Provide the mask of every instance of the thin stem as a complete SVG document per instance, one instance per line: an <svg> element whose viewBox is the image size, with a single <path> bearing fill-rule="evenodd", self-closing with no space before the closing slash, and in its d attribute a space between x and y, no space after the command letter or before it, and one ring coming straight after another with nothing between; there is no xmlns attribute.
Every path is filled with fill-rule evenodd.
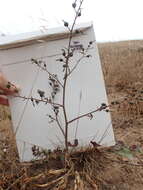
<svg viewBox="0 0 143 190"><path fill-rule="evenodd" d="M65 134L63 129L60 123L57 115L56 116L56 121L64 137L65 137Z"/></svg>
<svg viewBox="0 0 143 190"><path fill-rule="evenodd" d="M29 100L33 99L35 101L39 102L43 102L53 105L61 107L63 107L63 105L61 104L52 102L48 100L40 99L35 98L31 97L27 97L19 95L12 95L13 97L17 97L21 98L25 100Z"/></svg>
<svg viewBox="0 0 143 190"><path fill-rule="evenodd" d="M83 58L84 59L86 56L86 54L90 48L88 46L84 51L83 55L78 59L75 65L70 71L68 74L68 76L75 70Z"/></svg>
<svg viewBox="0 0 143 190"><path fill-rule="evenodd" d="M54 117L51 117L52 120L56 122L64 137L65 137L65 134L64 131L59 121L58 116L55 114L55 118ZM55 113L55 112L54 112Z"/></svg>
<svg viewBox="0 0 143 190"><path fill-rule="evenodd" d="M69 121L68 124L69 124L77 120L89 115L94 113L98 111L101 111L107 108L108 107L110 106L103 106L105 107L101 106L101 107L97 109L92 111L79 116Z"/></svg>
<svg viewBox="0 0 143 190"><path fill-rule="evenodd" d="M77 11L76 12L76 13L71 29L70 28L69 39L67 55L65 62L66 62L66 67L64 79L63 90L63 98L62 102L63 108L63 112L65 120L65 146L67 152L68 150L68 127L69 121L68 123L66 108L65 104L66 98L66 87L68 76L68 66L70 57L69 54L70 56L71 43L73 35L73 32L76 21L78 17L78 15L80 11L83 1L84 0L80 1L80 4Z"/></svg>
<svg viewBox="0 0 143 190"><path fill-rule="evenodd" d="M98 109L92 111L79 116L69 121L68 120L68 124L69 124L77 120L87 116L96 112L99 111L106 110L104 109L112 107L112 104L110 104L108 105L99 107ZM117 100L117 101L121 102L119 103L121 104L127 101L128 100L123 99L127 97L126 96L122 98Z"/></svg>
<svg viewBox="0 0 143 190"><path fill-rule="evenodd" d="M55 78L55 75L51 74L46 68L41 66L41 65L37 63L38 67L40 68L49 74L49 76L53 77L59 84L63 89L63 85L56 76Z"/></svg>
<svg viewBox="0 0 143 190"><path fill-rule="evenodd" d="M85 58L84 54L77 62L73 68L72 68L68 74L68 76L70 76L74 70L75 70L83 58Z"/></svg>

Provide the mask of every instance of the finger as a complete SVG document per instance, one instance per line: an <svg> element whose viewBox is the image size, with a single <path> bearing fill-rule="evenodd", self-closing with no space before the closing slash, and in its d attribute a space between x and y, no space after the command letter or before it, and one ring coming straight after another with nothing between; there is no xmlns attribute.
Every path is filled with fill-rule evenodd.
<svg viewBox="0 0 143 190"><path fill-rule="evenodd" d="M0 90L3 92L0 94L6 95L10 95L14 94L14 91L12 91L6 88L1 88L0 86Z"/></svg>
<svg viewBox="0 0 143 190"><path fill-rule="evenodd" d="M9 106L8 98L6 96L0 95L0 104L3 105Z"/></svg>
<svg viewBox="0 0 143 190"><path fill-rule="evenodd" d="M19 88L11 84L9 86L8 84L6 88L2 87L0 87L0 93L2 91L3 94L8 95L12 95L19 92Z"/></svg>
<svg viewBox="0 0 143 190"><path fill-rule="evenodd" d="M1 88L4 92L4 94L11 95L17 93L18 93L19 89L20 91L19 87L18 87L14 85L6 79L4 75L0 72L0 90Z"/></svg>

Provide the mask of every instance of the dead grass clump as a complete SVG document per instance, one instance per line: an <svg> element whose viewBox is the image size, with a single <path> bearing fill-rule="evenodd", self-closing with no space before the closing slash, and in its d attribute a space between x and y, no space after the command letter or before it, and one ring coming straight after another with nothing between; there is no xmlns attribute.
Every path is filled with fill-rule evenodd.
<svg viewBox="0 0 143 190"><path fill-rule="evenodd" d="M30 162L20 163L16 160L12 160L11 165L14 167L9 167L0 171L0 186L2 190L37 190L41 189L46 190L84 190L96 190L113 189L117 190L120 186L122 190L124 186L129 190L133 182L129 180L132 179L132 181L134 176L138 177L135 180L141 185L143 185L142 176L143 174L141 168L143 167L143 163L140 156L132 161L126 158L126 159L117 153L119 150L115 147L106 148L101 146L97 148L95 147L91 148L91 147L73 151L69 154L61 154L61 160L58 153L57 158L55 153L46 159L38 160ZM138 170L137 174L133 173ZM6 163L8 159L7 158Z"/></svg>
<svg viewBox="0 0 143 190"><path fill-rule="evenodd" d="M106 43L104 43L98 44L100 57L101 58L101 62L103 66L103 70L106 83L107 87L112 86L116 87L116 90L122 90L127 88L128 87L136 87L136 83L140 82L140 87L142 87L143 79L142 75L143 71L143 63L142 65L143 59L143 51L139 51L139 48L143 46L143 41L128 41L124 42Z"/></svg>

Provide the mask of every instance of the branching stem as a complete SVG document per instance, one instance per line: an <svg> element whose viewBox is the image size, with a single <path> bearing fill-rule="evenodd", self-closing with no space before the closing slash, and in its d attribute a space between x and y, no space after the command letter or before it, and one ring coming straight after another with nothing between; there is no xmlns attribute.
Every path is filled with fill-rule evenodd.
<svg viewBox="0 0 143 190"><path fill-rule="evenodd" d="M87 116L96 112L104 110L110 106L106 106L102 107L102 105L99 109L98 107L97 109L87 113L81 115L69 121L68 124L69 124L77 120Z"/></svg>
<svg viewBox="0 0 143 190"><path fill-rule="evenodd" d="M63 88L63 85L57 77L54 77L56 76L51 73L44 67L37 63L38 67L42 69L43 70L48 73L48 75L55 79L62 88Z"/></svg>
<svg viewBox="0 0 143 190"><path fill-rule="evenodd" d="M40 99L31 97L27 97L19 95L13 95L13 97L16 97L21 98L25 100L29 100L33 99L33 101L42 102L50 104L56 106L63 107L63 105L61 104L52 102L48 100Z"/></svg>
<svg viewBox="0 0 143 190"><path fill-rule="evenodd" d="M63 97L62 95L63 99L62 101L63 107L63 111L65 122L65 148L67 152L68 150L68 124L69 124L67 116L65 101L66 103L66 87L68 76L68 67L70 58L71 44L72 39L73 35L74 27L76 23L76 21L79 15L79 11L80 12L83 1L84 0L81 0L78 8L76 12L76 14L72 25L70 31L69 35L69 39L67 51L67 56L65 61L66 65L65 75L64 77L63 92Z"/></svg>

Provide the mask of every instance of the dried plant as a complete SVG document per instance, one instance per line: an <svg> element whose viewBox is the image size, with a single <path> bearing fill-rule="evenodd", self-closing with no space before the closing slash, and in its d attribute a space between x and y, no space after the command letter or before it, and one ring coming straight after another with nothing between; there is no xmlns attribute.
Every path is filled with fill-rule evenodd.
<svg viewBox="0 0 143 190"><path fill-rule="evenodd" d="M18 156L16 152L15 143L16 142L9 138L10 134L7 134L8 139L2 130L6 130L7 122L5 121L8 115L1 113L2 122L0 128L0 133L2 132L0 143L0 189L4 190L8 189L17 190L32 190L36 189L57 190L73 190L74 188L92 189L143 189L143 156L142 147L143 143L142 134L142 87L128 88L125 86L124 94L119 97L119 91L114 91L113 95L109 94L110 99L112 96L111 108L110 110L113 115L112 121L114 125L117 138L117 144L113 147L106 148L108 147L99 146L98 142L91 141L93 148L89 147L70 152L68 153L66 158L64 158L65 151L58 149L52 152L48 150L41 149L37 147L33 147L33 153L36 158L40 156L42 160L36 160L26 163L19 163ZM38 89L36 90L39 95L39 99L33 98L32 104L35 106L40 103L48 104L49 101L51 106L56 105L56 95L53 101L50 97L47 100L42 90ZM114 61L113 63L109 75L112 76L112 71L116 65ZM114 51L110 52L109 42L107 46L108 51L114 56ZM77 142L72 142L74 143L69 142L69 146L75 146ZM86 117L91 120L94 115L90 114ZM130 154L134 155L132 161L128 158ZM62 164L64 159L66 159L66 167ZM112 80L110 85L114 84L114 80ZM60 84L60 91L58 93L63 90ZM131 70L132 73L136 73L135 70ZM59 106L59 110L62 111L62 107ZM127 58L126 62L128 65L129 60ZM126 115L130 116L127 121ZM125 77L121 71L120 75ZM108 90L111 90L109 86L107 85ZM138 115L138 118L134 118L135 115ZM108 56L105 52L103 56ZM113 86L112 90L117 90ZM118 108L118 112L116 114L116 108ZM112 56L110 60L112 64ZM112 79L119 78L118 74L117 77ZM118 123L114 123L116 119ZM127 138L121 138L121 136L126 137ZM129 71L126 68L125 72ZM122 117L120 114L123 112ZM128 77L126 80L130 80ZM115 99L115 93L117 96ZM55 119L53 111L53 117ZM56 122L55 120L50 122ZM52 86L51 91L52 93Z"/></svg>
<svg viewBox="0 0 143 190"><path fill-rule="evenodd" d="M62 21L65 28L69 31L68 38L68 43L67 47L61 49L61 55L57 60L56 58L56 62L60 62L63 69L63 81L59 80L58 75L59 74L52 73L48 70L46 62L32 58L31 57L31 62L37 66L44 71L48 73L49 77L49 85L51 89L51 93L50 97L45 97L45 92L39 89L38 88L37 92L39 95L39 99L37 98L32 97L28 98L29 97L16 96L25 99L30 99L33 105L33 106L38 105L42 102L46 104L50 104L52 106L53 114L48 115L50 123L55 122L59 128L64 138L65 151L67 152L69 148L70 147L74 147L78 146L78 140L79 139L75 138L74 143L69 142L69 128L71 124L72 123L81 119L85 117L89 118L90 120L94 117L94 113L104 110L108 111L107 107L109 107L104 103L102 103L100 107L94 110L84 114L78 116L70 120L67 118L69 118L67 113L66 102L67 96L66 98L67 82L71 75L76 69L80 63L83 59L90 59L91 55L87 52L92 46L94 43L94 41L89 41L89 42L85 48L79 41L74 41L74 45L73 46L72 40L73 36L78 33L80 33L80 30L75 30L76 23L79 17L81 17L82 13L82 8L83 0L75 0L72 5L75 14L74 17L72 24L70 24L66 21ZM80 54L80 58L75 62L77 63L72 64L74 55L76 49L78 49ZM61 103L56 102L55 98L59 92L62 93L62 102L59 102ZM63 114L64 118L64 122L62 125L60 122L60 112ZM10 88L10 84L8 84L8 88Z"/></svg>

